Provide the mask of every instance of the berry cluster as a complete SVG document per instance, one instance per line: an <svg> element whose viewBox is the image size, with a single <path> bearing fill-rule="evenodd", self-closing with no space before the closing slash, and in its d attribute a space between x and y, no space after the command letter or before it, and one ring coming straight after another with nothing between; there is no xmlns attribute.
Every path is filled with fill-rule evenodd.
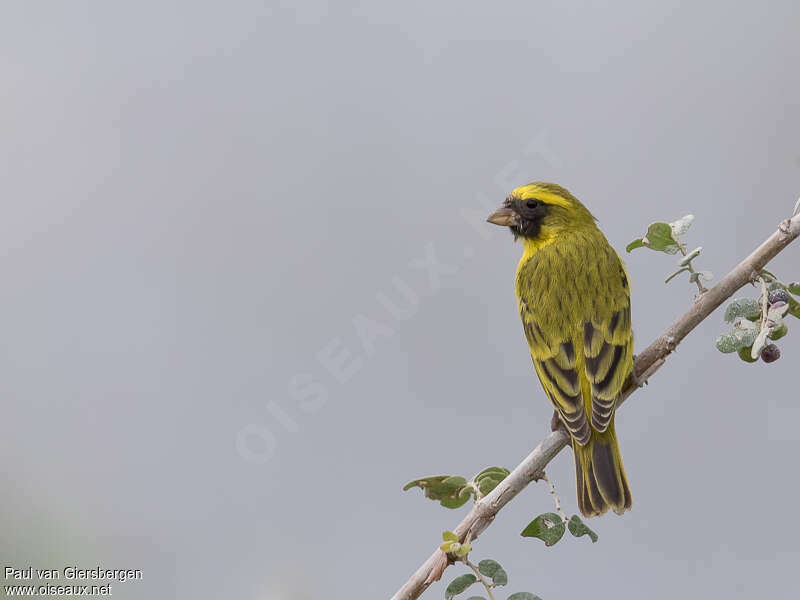
<svg viewBox="0 0 800 600"><path fill-rule="evenodd" d="M725 320L733 325L733 329L717 338L717 348L724 353L736 352L743 361L753 363L760 358L766 363L773 363L781 357L780 349L774 342L785 336L789 332L783 317L789 314L800 318L800 303L791 294L798 292L798 284L792 283L787 286L778 281L772 274L762 272L762 294L756 298L739 298L730 302L726 309Z"/></svg>

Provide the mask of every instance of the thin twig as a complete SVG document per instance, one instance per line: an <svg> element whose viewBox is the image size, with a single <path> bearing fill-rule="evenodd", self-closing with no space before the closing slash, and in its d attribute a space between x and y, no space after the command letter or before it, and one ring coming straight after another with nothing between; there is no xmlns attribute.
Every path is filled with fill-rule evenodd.
<svg viewBox="0 0 800 600"><path fill-rule="evenodd" d="M540 478L548 484L550 493L554 500L556 511L561 517L562 521L566 523L568 519L566 515L561 506L560 499L557 493L554 485L549 479L544 471Z"/></svg>
<svg viewBox="0 0 800 600"><path fill-rule="evenodd" d="M477 566L469 560L466 555L462 559L463 562L473 570L477 578L484 586L489 597L489 600L495 600L492 591L494 585L488 583L480 572Z"/></svg>
<svg viewBox="0 0 800 600"><path fill-rule="evenodd" d="M735 267L712 288L698 298L692 306L635 358L633 373L624 386L617 407L640 386L637 382L646 381L663 365L667 357L692 330L738 290L757 276L769 261L800 235L800 214L781 222L778 229L755 250ZM569 436L562 427L548 434L531 453L489 494L474 504L469 513L453 531L462 539L468 532L471 540L477 538L491 523L498 512L533 480L540 478L547 464L568 444ZM418 598L430 584L440 579L448 564L448 559L445 553L437 549L396 593L391 600L412 600Z"/></svg>

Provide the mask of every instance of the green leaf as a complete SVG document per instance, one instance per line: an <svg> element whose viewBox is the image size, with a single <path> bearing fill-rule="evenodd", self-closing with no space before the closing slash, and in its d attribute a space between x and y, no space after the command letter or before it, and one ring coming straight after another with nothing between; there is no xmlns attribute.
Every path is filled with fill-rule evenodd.
<svg viewBox="0 0 800 600"><path fill-rule="evenodd" d="M466 481L463 477L457 476L440 475L438 476L424 477L407 483L403 488L404 491L416 487L421 488L426 498L433 500L439 501L441 505L447 508L458 508L468 501L472 493L472 488L466 485Z"/></svg>
<svg viewBox="0 0 800 600"><path fill-rule="evenodd" d="M510 472L508 469L494 466L495 467L489 467L485 469L475 476L476 481L484 477L490 476L497 479L498 478L501 480L508 476Z"/></svg>
<svg viewBox="0 0 800 600"><path fill-rule="evenodd" d="M670 254L676 254L679 248L673 236L673 231L670 224L663 222L656 222L649 225L646 236L641 239L643 245L653 250L660 251Z"/></svg>
<svg viewBox="0 0 800 600"><path fill-rule="evenodd" d="M441 482L449 477L448 475L436 476L426 477L414 480L404 485L403 490L404 492L414 487L419 487L424 490L428 490L432 487L437 487Z"/></svg>
<svg viewBox="0 0 800 600"><path fill-rule="evenodd" d="M768 337L773 340L778 340L785 336L788 332L788 326L782 322L780 326L772 330Z"/></svg>
<svg viewBox="0 0 800 600"><path fill-rule="evenodd" d="M497 562L491 559L484 559L479 562L478 567L481 574L491 578L497 570L502 570L501 565Z"/></svg>
<svg viewBox="0 0 800 600"><path fill-rule="evenodd" d="M472 596L466 599L467 600L486 600L485 597L481 596Z"/></svg>
<svg viewBox="0 0 800 600"><path fill-rule="evenodd" d="M642 239L640 238L634 240L626 246L626 252L630 253L633 249L639 248L641 247L645 247L645 246Z"/></svg>
<svg viewBox="0 0 800 600"><path fill-rule="evenodd" d="M738 356L744 361L750 363L758 362L758 358L754 359L751 355L752 347L743 347L738 350Z"/></svg>
<svg viewBox="0 0 800 600"><path fill-rule="evenodd" d="M482 496L485 496L491 492L500 482L500 480L496 480L488 477L486 477L477 482L476 482L480 492Z"/></svg>
<svg viewBox="0 0 800 600"><path fill-rule="evenodd" d="M444 541L457 542L458 540L458 536L454 533L448 530L442 532L442 538Z"/></svg>
<svg viewBox="0 0 800 600"><path fill-rule="evenodd" d="M597 534L586 525L577 515L573 515L569 520L568 524L568 528L571 534L575 537L580 537L586 535L588 535L593 543L597 542L598 538Z"/></svg>
<svg viewBox="0 0 800 600"><path fill-rule="evenodd" d="M558 514L554 513L546 513L536 517L534 520L529 523L521 533L522 537L535 537L544 541L546 546L552 546L560 540L565 531L565 525Z"/></svg>
<svg viewBox="0 0 800 600"><path fill-rule="evenodd" d="M493 584L498 586L502 586L507 585L508 581L508 575L504 569L500 568L495 573L492 577Z"/></svg>
<svg viewBox="0 0 800 600"><path fill-rule="evenodd" d="M457 595L462 593L471 585L477 581L476 575L469 573L471 574L465 574L455 578L446 588L445 595L446 600L451 600Z"/></svg>
<svg viewBox="0 0 800 600"><path fill-rule="evenodd" d="M465 478L460 476L451 476L444 479L441 483L442 489L451 492L456 492L464 486L465 486L467 482Z"/></svg>
<svg viewBox="0 0 800 600"><path fill-rule="evenodd" d="M453 509L459 508L465 504L469 500L471 493L471 489L467 488L454 498L450 497L442 498L440 501L440 505L446 508Z"/></svg>
<svg viewBox="0 0 800 600"><path fill-rule="evenodd" d="M507 600L541 600L541 598L531 593L527 592L518 592L509 596Z"/></svg>
<svg viewBox="0 0 800 600"><path fill-rule="evenodd" d="M730 302L726 308L724 318L726 322L733 322L737 317L754 318L761 315L761 308L757 300L750 298L737 298Z"/></svg>
<svg viewBox="0 0 800 600"><path fill-rule="evenodd" d="M787 285L787 290L793 294L798 295L800 295L800 282L793 282L788 284Z"/></svg>
<svg viewBox="0 0 800 600"><path fill-rule="evenodd" d="M473 480L477 486L481 496L484 496L491 492L510 472L508 469L497 467L490 467L485 469L475 476Z"/></svg>

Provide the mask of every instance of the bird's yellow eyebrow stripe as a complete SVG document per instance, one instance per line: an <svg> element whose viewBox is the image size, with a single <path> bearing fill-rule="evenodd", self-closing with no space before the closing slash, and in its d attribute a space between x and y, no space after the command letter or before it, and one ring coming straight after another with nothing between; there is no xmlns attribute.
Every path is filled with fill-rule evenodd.
<svg viewBox="0 0 800 600"><path fill-rule="evenodd" d="M528 189L522 188L513 192L513 196L522 200L537 199L547 204L560 206L566 208L570 207L571 203L557 194L540 189Z"/></svg>

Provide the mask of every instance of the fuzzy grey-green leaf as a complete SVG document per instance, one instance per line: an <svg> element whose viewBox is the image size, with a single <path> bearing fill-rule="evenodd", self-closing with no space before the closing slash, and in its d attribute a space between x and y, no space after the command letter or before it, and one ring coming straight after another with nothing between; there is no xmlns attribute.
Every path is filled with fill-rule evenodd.
<svg viewBox="0 0 800 600"><path fill-rule="evenodd" d="M669 224L671 229L672 235L676 239L686 233L692 224L695 217L691 214L689 214Z"/></svg>
<svg viewBox="0 0 800 600"><path fill-rule="evenodd" d="M457 595L462 593L471 585L477 581L476 575L469 573L471 574L465 574L455 578L446 588L445 595L446 600L451 600Z"/></svg>
<svg viewBox="0 0 800 600"><path fill-rule="evenodd" d="M742 328L736 327L729 332L721 335L716 339L716 346L721 353L730 353L735 352L741 348L751 346L757 338L759 331L757 327L749 328Z"/></svg>
<svg viewBox="0 0 800 600"><path fill-rule="evenodd" d="M481 574L486 576L491 577L499 570L502 569L501 565L497 562L491 559L483 559L478 564L478 568Z"/></svg>
<svg viewBox="0 0 800 600"><path fill-rule="evenodd" d="M735 340L737 350L740 348L752 345L756 339L758 334L758 329L756 328L746 329L734 328L733 332L733 336Z"/></svg>
<svg viewBox="0 0 800 600"><path fill-rule="evenodd" d="M737 349L736 342L735 338L731 332L722 334L717 338L716 342L716 346L719 351L723 353L734 353Z"/></svg>
<svg viewBox="0 0 800 600"><path fill-rule="evenodd" d="M761 308L758 302L752 298L738 298L731 301L726 308L724 318L726 322L733 322L736 318L741 317L749 318L759 316L761 313Z"/></svg>
<svg viewBox="0 0 800 600"><path fill-rule="evenodd" d="M507 600L541 600L541 598L531 593L527 592L518 592L509 596Z"/></svg>
<svg viewBox="0 0 800 600"><path fill-rule="evenodd" d="M508 575L504 569L501 568L496 571L492 577L492 581L494 585L499 586L503 586L507 585L508 581Z"/></svg>
<svg viewBox="0 0 800 600"><path fill-rule="evenodd" d="M598 537L596 533L587 526L577 515L573 515L568 522L568 528L571 534L576 537L581 537L587 534L593 543L598 542Z"/></svg>

